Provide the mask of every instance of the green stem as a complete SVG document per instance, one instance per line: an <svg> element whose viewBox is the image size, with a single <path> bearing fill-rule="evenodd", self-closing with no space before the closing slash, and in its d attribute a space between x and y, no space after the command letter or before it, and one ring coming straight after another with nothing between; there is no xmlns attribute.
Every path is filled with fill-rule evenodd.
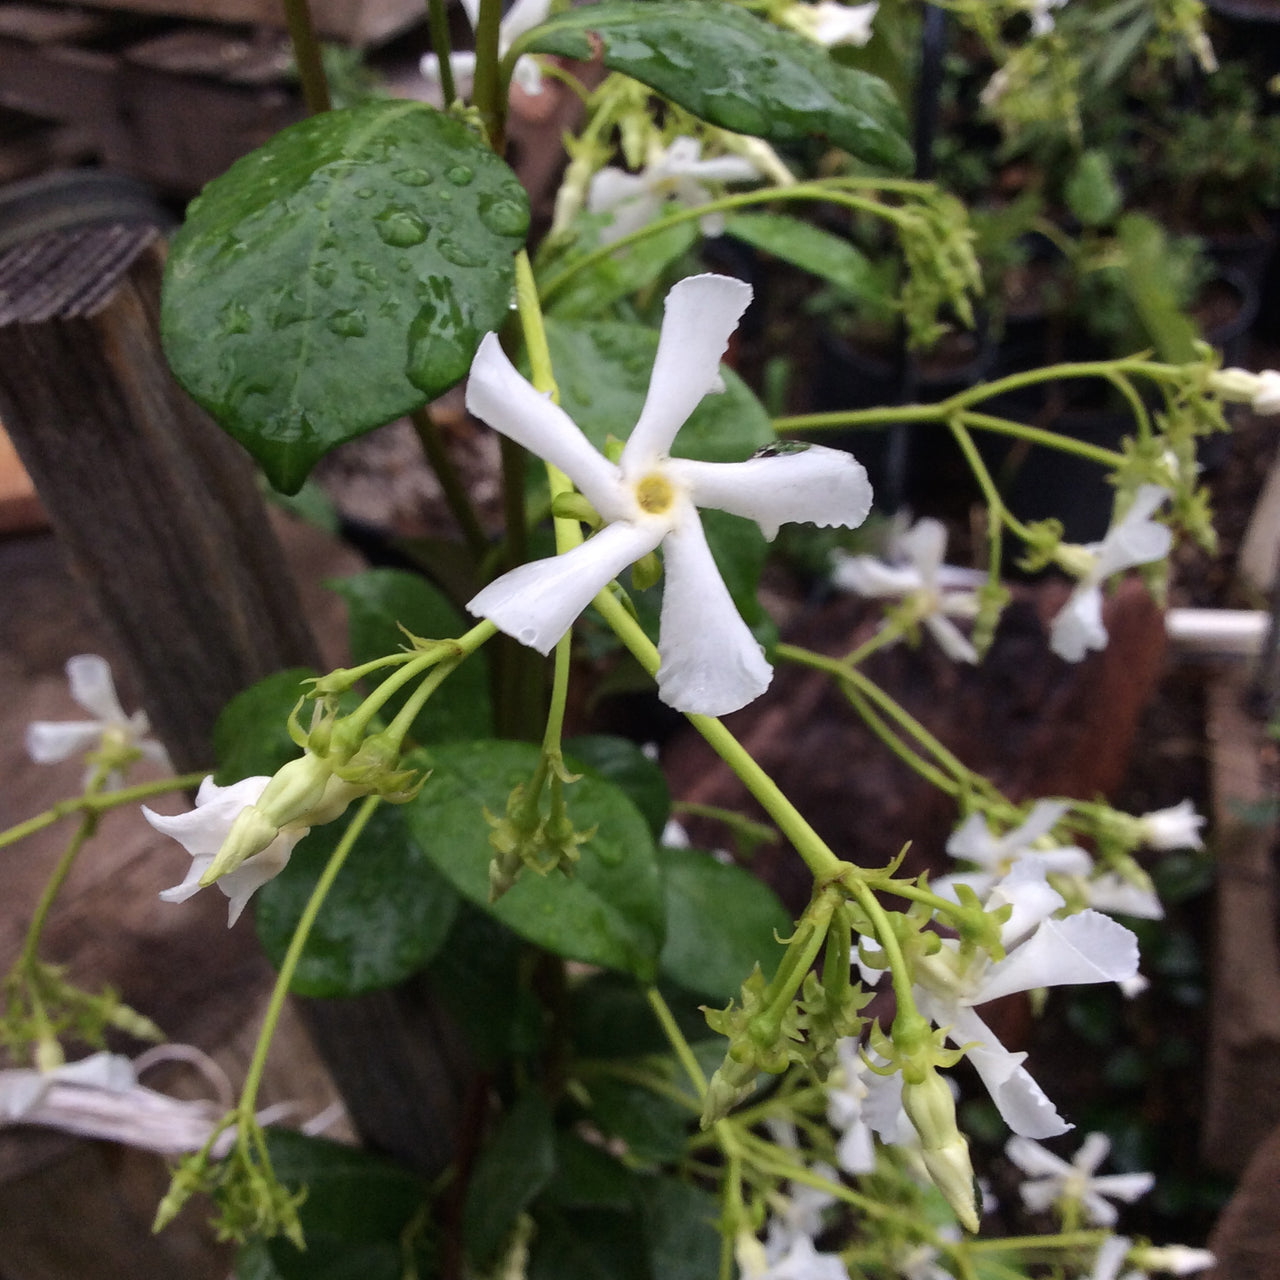
<svg viewBox="0 0 1280 1280"><path fill-rule="evenodd" d="M479 0L478 20L475 31L476 70L473 85L473 103L478 110L491 148L501 156L505 148L506 88L501 73L499 53L502 12L502 0Z"/></svg>
<svg viewBox="0 0 1280 1280"><path fill-rule="evenodd" d="M199 785L208 772L206 770L108 792L83 795L60 802L38 815L0 833L0 849L48 827L67 817L80 813L100 814L104 812L173 791L188 790Z"/></svg>
<svg viewBox="0 0 1280 1280"><path fill-rule="evenodd" d="M881 948L884 952L889 970L897 1004L895 1018L916 1019L921 1017L915 1006L910 975L896 933L882 905L868 886L862 883L853 885L853 892L859 904L870 920Z"/></svg>
<svg viewBox="0 0 1280 1280"><path fill-rule="evenodd" d="M285 15L289 35L308 113L314 115L331 110L331 98L320 45L312 21L308 0L284 0Z"/></svg>
<svg viewBox="0 0 1280 1280"><path fill-rule="evenodd" d="M336 877L367 822L381 802L381 797L374 795L365 798L328 861L305 906L280 967L245 1080L237 1108L241 1117L254 1116L256 1100L271 1043L295 972L318 914Z"/></svg>
<svg viewBox="0 0 1280 1280"><path fill-rule="evenodd" d="M963 788L906 744L892 728L874 711L863 694L846 682L843 687L846 695L859 716L889 750L896 755L910 768L942 792L958 799Z"/></svg>
<svg viewBox="0 0 1280 1280"><path fill-rule="evenodd" d="M456 642L462 651L456 659L448 659L440 663L414 691L388 727L388 733L394 741L401 742L422 708L441 683L450 676L465 659L476 651L479 647L497 634L497 627L486 619L479 623Z"/></svg>
<svg viewBox="0 0 1280 1280"><path fill-rule="evenodd" d="M656 987L648 987L645 992L647 1000L659 1022L677 1058L694 1088L700 1101L705 1101L707 1090L707 1079L664 998Z"/></svg>
<svg viewBox="0 0 1280 1280"><path fill-rule="evenodd" d="M437 56L444 111L448 112L458 97L450 59L452 51L448 19L445 7L445 0L427 0L429 38L432 50Z"/></svg>
<svg viewBox="0 0 1280 1280"><path fill-rule="evenodd" d="M87 813L83 819L80 827L72 838L45 886L32 916L16 966L30 974L37 964L37 954L40 940L51 907L86 841L93 835L98 826L99 816L94 813Z"/></svg>
<svg viewBox="0 0 1280 1280"><path fill-rule="evenodd" d="M453 463L426 408L420 408L410 412L410 418L428 460L439 482L447 504L458 523L466 543L473 556L478 560L488 551L488 541L460 475Z"/></svg>

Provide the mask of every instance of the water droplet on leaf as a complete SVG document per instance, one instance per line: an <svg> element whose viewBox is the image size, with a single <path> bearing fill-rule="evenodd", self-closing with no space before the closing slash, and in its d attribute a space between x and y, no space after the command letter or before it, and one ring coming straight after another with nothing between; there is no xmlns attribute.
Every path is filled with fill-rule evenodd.
<svg viewBox="0 0 1280 1280"><path fill-rule="evenodd" d="M378 234L385 243L393 247L408 248L421 244L426 240L428 232L427 224L423 218L409 210L393 206L384 210L376 216L375 223Z"/></svg>
<svg viewBox="0 0 1280 1280"><path fill-rule="evenodd" d="M455 186L462 187L469 185L474 180L474 171L466 165L456 165L447 170L446 175L449 182Z"/></svg>
<svg viewBox="0 0 1280 1280"><path fill-rule="evenodd" d="M393 172L392 177L397 181L407 186L418 188L428 186L433 180L432 175L424 170L417 168L404 168Z"/></svg>
<svg viewBox="0 0 1280 1280"><path fill-rule="evenodd" d="M482 197L479 206L479 216L486 228L495 235L506 237L522 237L526 233L529 223L529 212L524 203L501 197Z"/></svg>
<svg viewBox="0 0 1280 1280"><path fill-rule="evenodd" d="M334 312L328 319L327 324L328 329L336 335L344 337L357 337L364 336L368 330L368 324L364 312L358 309L347 309Z"/></svg>
<svg viewBox="0 0 1280 1280"><path fill-rule="evenodd" d="M463 314L448 280L442 277L431 276L421 283L420 292L423 302L409 328L406 376L411 383L429 395L437 395L461 379L467 372L479 342L479 334Z"/></svg>
<svg viewBox="0 0 1280 1280"><path fill-rule="evenodd" d="M225 335L243 334L251 332L252 327L252 318L247 308L238 300L232 299L222 309L219 315L220 331Z"/></svg>

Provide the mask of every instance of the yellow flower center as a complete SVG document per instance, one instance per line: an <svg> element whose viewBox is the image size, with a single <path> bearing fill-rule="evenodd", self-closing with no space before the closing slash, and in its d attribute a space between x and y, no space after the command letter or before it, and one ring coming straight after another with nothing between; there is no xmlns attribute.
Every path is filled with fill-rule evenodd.
<svg viewBox="0 0 1280 1280"><path fill-rule="evenodd" d="M653 515L661 515L669 510L675 499L675 492L669 481L660 473L649 473L636 484L635 493L638 504L647 513Z"/></svg>

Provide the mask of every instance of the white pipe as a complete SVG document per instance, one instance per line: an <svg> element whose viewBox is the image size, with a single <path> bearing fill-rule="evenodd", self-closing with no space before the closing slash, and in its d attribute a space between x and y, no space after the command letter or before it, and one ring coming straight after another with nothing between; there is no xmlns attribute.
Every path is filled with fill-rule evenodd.
<svg viewBox="0 0 1280 1280"><path fill-rule="evenodd" d="M1172 608L1165 615L1166 633L1174 648L1184 654L1223 657L1255 657L1261 654L1267 635L1271 615L1264 611L1211 609Z"/></svg>

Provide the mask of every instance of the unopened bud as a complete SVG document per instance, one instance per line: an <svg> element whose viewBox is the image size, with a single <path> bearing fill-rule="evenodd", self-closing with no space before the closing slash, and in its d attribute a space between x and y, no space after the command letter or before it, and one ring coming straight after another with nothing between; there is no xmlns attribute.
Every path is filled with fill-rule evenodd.
<svg viewBox="0 0 1280 1280"><path fill-rule="evenodd" d="M332 767L324 760L310 752L287 763L276 772L268 783L254 808L277 829L293 824L318 804L332 775ZM253 852L258 852L269 844L269 840Z"/></svg>
<svg viewBox="0 0 1280 1280"><path fill-rule="evenodd" d="M919 1083L904 1081L902 1098L903 1106L921 1141L921 1154L928 1173L966 1230L977 1233L979 1226L979 1198L967 1144L956 1123L954 1098L945 1079L930 1069Z"/></svg>

